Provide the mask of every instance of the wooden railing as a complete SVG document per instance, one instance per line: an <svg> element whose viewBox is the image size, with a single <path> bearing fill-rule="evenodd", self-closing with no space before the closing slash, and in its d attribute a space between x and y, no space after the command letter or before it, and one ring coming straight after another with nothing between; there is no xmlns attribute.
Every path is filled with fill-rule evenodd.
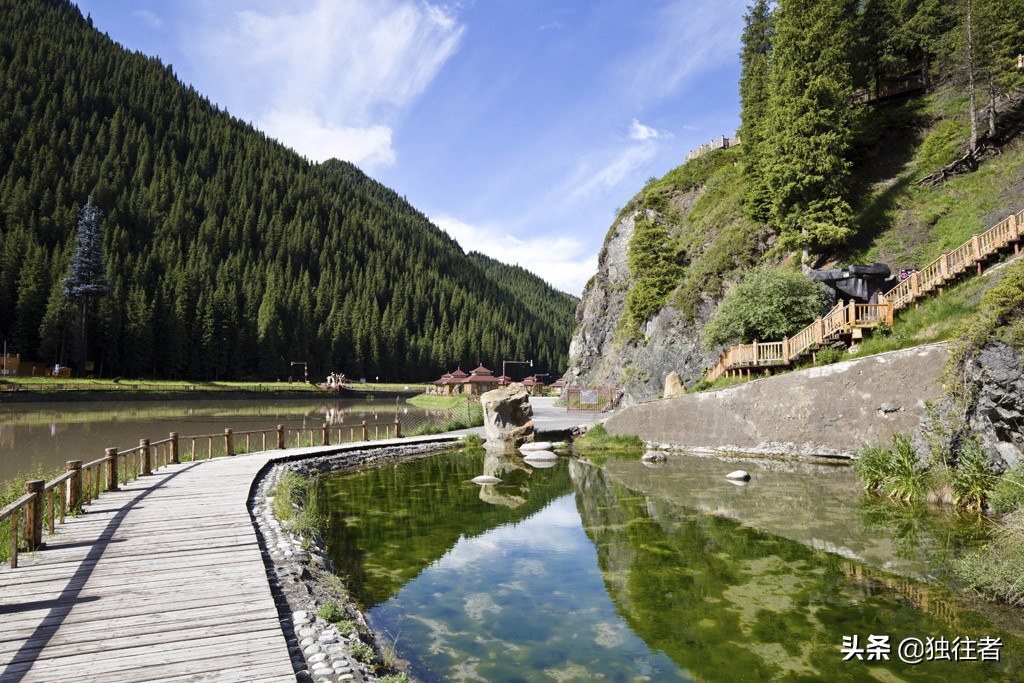
<svg viewBox="0 0 1024 683"><path fill-rule="evenodd" d="M25 483L25 494L0 510L0 522L10 519L10 567L17 568L20 547L33 552L44 547L43 529L53 536L57 521L63 525L67 513L77 513L105 492L116 491L120 485L150 474L156 469L181 462L203 460L219 456L232 457L242 451L235 446L239 437L245 437L245 452L252 452L254 438L259 450L268 450L268 435L272 435L272 448L285 449L289 434L295 436L294 446L328 446L333 442L340 443L402 437L401 417L396 413L394 423L369 423L364 419L361 424L334 428L325 422L322 426L287 429L282 424L273 429L235 432L226 428L223 433L182 436L172 431L167 438L156 441L141 439L138 446L128 449L106 448L104 456L83 465L81 460L67 461L67 471L50 481L34 480ZM184 443L190 447L185 453L179 447ZM222 442L224 451L214 448Z"/></svg>
<svg viewBox="0 0 1024 683"><path fill-rule="evenodd" d="M1012 244L1017 252L1024 230L1024 210L1008 217L996 225L928 264L879 297L876 304L839 303L824 316L818 318L791 338L785 338L780 342L757 342L734 345L724 351L715 366L707 372L706 381L713 381L724 375L746 372L748 377L753 368L769 371L772 367L788 365L819 347L842 336L874 328L883 323L892 326L896 312L934 291L941 292L945 285L956 280L976 265L979 273L983 262Z"/></svg>

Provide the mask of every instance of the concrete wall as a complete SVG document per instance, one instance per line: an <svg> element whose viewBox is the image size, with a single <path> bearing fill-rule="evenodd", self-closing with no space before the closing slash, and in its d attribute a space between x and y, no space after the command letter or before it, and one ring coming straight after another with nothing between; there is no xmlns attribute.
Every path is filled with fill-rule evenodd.
<svg viewBox="0 0 1024 683"><path fill-rule="evenodd" d="M912 433L924 419L925 402L936 399L941 392L940 377L948 355L944 344L933 344L784 374L725 389L650 402L621 410L605 422L610 434L635 434L661 448L699 451L774 454L854 456L863 443L888 442L895 432Z"/></svg>

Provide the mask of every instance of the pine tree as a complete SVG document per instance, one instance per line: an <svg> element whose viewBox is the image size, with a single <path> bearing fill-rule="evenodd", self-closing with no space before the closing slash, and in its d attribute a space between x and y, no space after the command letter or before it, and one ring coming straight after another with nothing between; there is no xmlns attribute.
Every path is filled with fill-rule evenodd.
<svg viewBox="0 0 1024 683"><path fill-rule="evenodd" d="M785 245L803 248L806 257L808 250L842 242L851 235L851 208L844 195L851 165L847 158L853 135L854 111L851 103L852 89L851 56L854 35L852 24L856 8L855 0L781 0L776 11L769 100L764 128L763 177L771 197L770 220Z"/></svg>
<svg viewBox="0 0 1024 683"><path fill-rule="evenodd" d="M740 136L743 145L744 173L746 180L744 196L744 209L750 217L763 222L768 220L770 197L762 175L762 137L769 92L769 65L772 47L772 14L767 0L757 0L748 7L742 37L740 95L741 99L741 119Z"/></svg>
<svg viewBox="0 0 1024 683"><path fill-rule="evenodd" d="M89 305L94 299L107 293L109 289L103 257L103 230L100 210L95 206L91 194L79 213L78 227L75 250L72 259L70 276L63 279L63 295L81 302L81 326L79 376L86 376L87 362Z"/></svg>

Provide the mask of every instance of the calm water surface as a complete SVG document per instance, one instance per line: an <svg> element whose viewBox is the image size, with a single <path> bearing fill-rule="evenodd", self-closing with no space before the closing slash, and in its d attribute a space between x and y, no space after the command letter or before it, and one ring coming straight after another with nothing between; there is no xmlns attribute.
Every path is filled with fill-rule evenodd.
<svg viewBox="0 0 1024 683"><path fill-rule="evenodd" d="M396 409L401 411L405 427L431 417L426 412L404 402L397 406L393 399L372 401L276 400L98 402L19 404L0 405L0 481L11 478L19 472L63 468L67 460L89 461L103 456L106 447L127 448L137 446L141 438L156 440L165 438L172 430L185 435L222 433L226 427L235 431L276 428L279 423L290 429L319 427L325 422L335 426L360 424L363 419L370 424L393 424Z"/></svg>
<svg viewBox="0 0 1024 683"><path fill-rule="evenodd" d="M722 478L738 464L711 458L679 457L654 470L633 459L612 457L594 462L563 459L551 468L535 469L519 460L464 451L324 480L330 512L330 550L334 562L376 630L397 641L397 651L419 679L434 681L1005 681L1024 680L1024 625L1016 612L975 602L949 580L949 562L985 539L985 525L946 512L906 508L863 500L851 468L786 462L744 461L754 480L741 488ZM916 666L900 663L895 646L908 638L1000 638L999 661L923 661ZM843 661L843 637L857 636L862 647L870 634L890 637L889 661ZM506 483L481 488L467 481L482 473L497 475Z"/></svg>

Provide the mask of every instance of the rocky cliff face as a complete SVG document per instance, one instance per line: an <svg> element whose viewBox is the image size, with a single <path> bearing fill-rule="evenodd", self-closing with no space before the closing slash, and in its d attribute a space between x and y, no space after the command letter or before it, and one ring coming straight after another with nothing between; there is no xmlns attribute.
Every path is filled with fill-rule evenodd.
<svg viewBox="0 0 1024 683"><path fill-rule="evenodd" d="M1001 459L1008 467L1016 467L1024 458L1024 358L1020 352L1002 341L991 341L983 347L977 357L968 363L967 378L976 386L975 399L968 408L967 421L971 432L978 436L991 457Z"/></svg>
<svg viewBox="0 0 1024 683"><path fill-rule="evenodd" d="M699 329L709 319L715 305L703 304L696 319L689 320L670 304L641 326L642 339L632 341L620 330L632 277L627 262L627 253L638 213L623 217L614 225L599 256L598 271L585 289L576 314L577 327L570 345L570 369L566 375L567 384L579 386L620 386L624 391L623 403L629 405L659 397L667 374L675 370L686 385L699 380L705 368L714 363L719 353L704 351L699 342Z"/></svg>

